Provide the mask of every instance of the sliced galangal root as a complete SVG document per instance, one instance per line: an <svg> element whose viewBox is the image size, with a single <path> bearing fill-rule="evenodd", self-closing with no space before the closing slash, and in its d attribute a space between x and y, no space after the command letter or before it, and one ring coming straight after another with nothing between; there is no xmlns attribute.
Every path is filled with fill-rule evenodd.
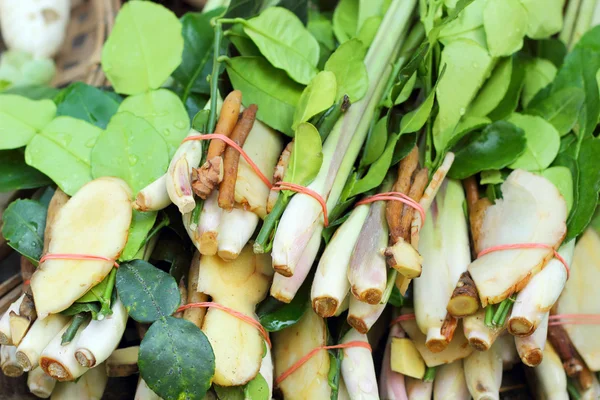
<svg viewBox="0 0 600 400"><path fill-rule="evenodd" d="M52 238L48 250L48 254L82 254L106 257L111 260L116 260L126 244L132 216L131 191L125 182L116 178L105 177L91 181L80 189L59 211L52 229ZM31 278L31 286L38 315L41 320L51 313L57 313L66 309L92 287L101 282L113 268L113 261L95 260L76 260L48 259L40 265Z"/></svg>
<svg viewBox="0 0 600 400"><path fill-rule="evenodd" d="M567 206L565 201L554 184L542 177L523 170L514 170L501 187L503 198L498 200L486 210L482 226L480 240L482 250L496 246L531 243L549 245L556 249L561 243L566 233ZM522 248L495 251L482 256L470 264L468 270L477 287L482 305L496 304L525 287L531 277L543 269L553 257L553 250L543 248Z"/></svg>

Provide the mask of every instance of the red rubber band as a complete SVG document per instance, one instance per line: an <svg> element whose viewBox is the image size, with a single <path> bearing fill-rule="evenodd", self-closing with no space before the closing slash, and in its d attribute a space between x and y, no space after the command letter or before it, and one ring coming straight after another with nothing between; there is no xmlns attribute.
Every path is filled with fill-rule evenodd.
<svg viewBox="0 0 600 400"><path fill-rule="evenodd" d="M240 153L240 154L246 161L258 176L265 184L271 190L273 186L269 178L266 177L259 168L252 160L244 150L234 141L230 138L225 135L221 134L204 134L202 135L192 135L185 138L183 142L194 140L210 140L215 139L224 141L228 145L232 147Z"/></svg>
<svg viewBox="0 0 600 400"><path fill-rule="evenodd" d="M596 314L558 314L554 315L549 315L549 326L568 325L595 325L600 324L600 315Z"/></svg>
<svg viewBox="0 0 600 400"><path fill-rule="evenodd" d="M356 203L356 206L370 203L378 201L399 201L412 208L419 212L422 222L424 222L426 213L423 207L417 202L413 199L406 195L400 192L387 192L383 193L380 193L366 198Z"/></svg>
<svg viewBox="0 0 600 400"><path fill-rule="evenodd" d="M413 313L409 313L411 314L404 314L394 319L390 324L390 326L392 326L400 322L405 321L415 320L416 318L415 314Z"/></svg>
<svg viewBox="0 0 600 400"><path fill-rule="evenodd" d="M23 283L25 285L29 285L30 284L30 280L28 279L26 280L24 280Z"/></svg>
<svg viewBox="0 0 600 400"><path fill-rule="evenodd" d="M113 262L115 267L118 268L119 264L114 260L110 258L102 256L91 255L83 254L75 254L67 253L63 254L58 253L54 254L46 254L40 259L39 264L41 264L45 261L49 259L77 260L93 260L106 261Z"/></svg>
<svg viewBox="0 0 600 400"><path fill-rule="evenodd" d="M546 244L538 243L520 243L518 244L509 244L503 245L493 246L484 250L480 252L477 256L479 258L489 253L501 250L524 249L538 248L543 249L548 249L553 251L554 257L560 261L564 265L567 275L568 280L570 276L570 268L568 264L564 258L554 249L554 247Z"/></svg>
<svg viewBox="0 0 600 400"><path fill-rule="evenodd" d="M356 347L361 347L367 349L372 352L372 349L369 343L361 341L352 341L345 343L336 345L328 346L321 346L316 348L312 350L297 361L284 372L276 379L276 385L278 385L284 380L297 370L314 356L318 352L322 350L337 349L349 348Z"/></svg>
<svg viewBox="0 0 600 400"><path fill-rule="evenodd" d="M199 302L197 303L191 303L184 305L180 306L177 310L177 312L192 308L215 308L220 310L226 312L232 316L241 320L255 327L259 332L266 342L270 349L271 347L271 342L268 333L265 329L260 323L260 322L249 316L221 304L213 302Z"/></svg>
<svg viewBox="0 0 600 400"><path fill-rule="evenodd" d="M324 218L324 225L326 228L329 224L326 202L323 197L316 192L304 186L288 182L279 182L271 189L280 191L281 190L288 190L308 195L318 201L321 206Z"/></svg>

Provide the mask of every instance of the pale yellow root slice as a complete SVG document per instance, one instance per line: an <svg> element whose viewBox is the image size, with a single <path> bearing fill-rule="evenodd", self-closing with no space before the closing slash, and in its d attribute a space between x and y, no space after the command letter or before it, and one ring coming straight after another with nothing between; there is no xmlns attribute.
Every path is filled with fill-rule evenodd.
<svg viewBox="0 0 600 400"><path fill-rule="evenodd" d="M101 256L116 260L126 244L132 216L131 191L125 182L119 179L106 177L97 179L83 186L59 211L52 229L52 239L48 250L48 254L83 254ZM73 260L51 259L41 264L31 278L31 286L39 318L44 319L49 313L57 313L64 310L91 288L102 281L113 267L113 261L93 260Z"/></svg>

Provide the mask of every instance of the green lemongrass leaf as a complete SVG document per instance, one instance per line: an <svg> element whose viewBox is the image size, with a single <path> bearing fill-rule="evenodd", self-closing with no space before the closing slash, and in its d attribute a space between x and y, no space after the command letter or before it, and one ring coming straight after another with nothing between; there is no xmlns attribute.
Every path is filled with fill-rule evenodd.
<svg viewBox="0 0 600 400"><path fill-rule="evenodd" d="M41 85L29 85L25 86L12 87L4 91L3 90L3 94L9 94L22 96L32 100L52 99L59 93L58 89L52 87Z"/></svg>
<svg viewBox="0 0 600 400"><path fill-rule="evenodd" d="M563 136L571 132L577 121L579 112L585 99L585 95L582 89L575 87L569 87L549 94L547 97L540 99L532 106L531 102L526 110L526 114L536 115L543 118L554 126L561 136Z"/></svg>
<svg viewBox="0 0 600 400"><path fill-rule="evenodd" d="M567 211L570 212L573 206L574 199L573 190L573 178L571 172L568 167L560 166L555 166L547 169L542 172L542 176L549 180L556 186L563 197L567 205Z"/></svg>
<svg viewBox="0 0 600 400"><path fill-rule="evenodd" d="M17 149L11 150L0 150L0 192L7 192L20 189L28 189L35 188L51 184L52 182L48 177L25 163L23 151Z"/></svg>
<svg viewBox="0 0 600 400"><path fill-rule="evenodd" d="M340 349L333 349L328 351L329 355L330 365L327 378L328 378L328 383L331 390L331 400L338 400L340 382L341 372L341 359L343 356L343 351Z"/></svg>
<svg viewBox="0 0 600 400"><path fill-rule="evenodd" d="M253 379L244 386L244 398L247 400L271 400L269 393L269 387L264 377L259 373L258 373L254 379Z"/></svg>
<svg viewBox="0 0 600 400"><path fill-rule="evenodd" d="M296 15L289 10L279 7L273 7L265 10L258 16L244 22L244 31L254 42L268 61L275 67L283 70L295 81L302 84L307 84L318 72L316 68L319 58L319 46L317 41L303 25Z"/></svg>
<svg viewBox="0 0 600 400"><path fill-rule="evenodd" d="M500 184L504 182L504 179L500 170L494 169L490 170L487 170L481 171L481 174L480 185L494 184Z"/></svg>
<svg viewBox="0 0 600 400"><path fill-rule="evenodd" d="M517 54L512 57L512 67L510 83L508 88L502 100L488 115L488 117L495 121L508 117L511 113L515 111L519 103L519 98L521 94L524 83L525 75L525 64L518 54Z"/></svg>
<svg viewBox="0 0 600 400"><path fill-rule="evenodd" d="M367 137L364 147L364 152L360 162L361 167L370 165L378 159L379 159L385 150L388 139L388 116L386 115L380 119L370 131Z"/></svg>
<svg viewBox="0 0 600 400"><path fill-rule="evenodd" d="M483 12L483 17L484 25L488 46L491 56L496 57L509 56L521 49L523 45L523 41L528 25L528 15L520 0L488 0Z"/></svg>
<svg viewBox="0 0 600 400"><path fill-rule="evenodd" d="M150 327L140 345L138 365L140 370L140 375L151 389L162 398L174 399L202 400L209 389L215 369L215 360L213 351L209 341L202 331L191 322L170 316L157 321Z"/></svg>
<svg viewBox="0 0 600 400"><path fill-rule="evenodd" d="M165 317L172 315L180 304L181 298L177 283L173 277L167 273L142 260L133 260L120 265L117 271L116 286L121 300L132 318L138 322L151 323Z"/></svg>
<svg viewBox="0 0 600 400"><path fill-rule="evenodd" d="M121 97L115 94L110 94L95 87L86 84L82 82L76 82L61 91L57 98L57 116L64 115L83 120L103 129L106 127L111 117L116 113L120 103L122 101Z"/></svg>
<svg viewBox="0 0 600 400"><path fill-rule="evenodd" d="M41 100L33 100L17 95L12 95L2 94L0 97L0 149L14 149L27 145L37 133L50 123L55 116L56 112L56 107L53 101L47 99Z"/></svg>
<svg viewBox="0 0 600 400"><path fill-rule="evenodd" d="M563 26L563 14L564 0L519 0L527 11L528 19L527 30L526 32L527 36L533 39L540 39L547 38L555 34L560 32Z"/></svg>
<svg viewBox="0 0 600 400"><path fill-rule="evenodd" d="M337 99L347 95L352 103L361 99L366 93L369 82L366 67L364 63L364 59L366 55L366 47L357 39L352 39L341 45L331 56L326 63L324 69L335 74L337 85Z"/></svg>
<svg viewBox="0 0 600 400"><path fill-rule="evenodd" d="M501 169L512 163L516 160L524 153L526 146L525 132L520 128L508 122L503 121L499 121L487 126L483 131L472 133L462 139L452 150L455 154L455 160L449 173L449 176L454 179L463 179L473 175L481 171L492 169Z"/></svg>
<svg viewBox="0 0 600 400"><path fill-rule="evenodd" d="M104 176L111 176L118 177L126 181L134 194L163 175L167 169L169 157L166 142L146 120L127 112L120 112L112 118L106 130L98 138L91 154L92 175L96 178Z"/></svg>
<svg viewBox="0 0 600 400"><path fill-rule="evenodd" d="M136 210L133 210L132 219L126 245L118 259L126 261L133 259L144 243L148 234L154 225L158 212L140 212Z"/></svg>
<svg viewBox="0 0 600 400"><path fill-rule="evenodd" d="M546 39L536 41L536 53L537 57L551 61L557 68L561 67L564 61L564 59L567 53L567 49L565 45L561 40L557 39Z"/></svg>
<svg viewBox="0 0 600 400"><path fill-rule="evenodd" d="M182 35L182 25L175 15L162 5L146 1L131 1L125 3L117 15L113 28L103 48L102 57L102 66L103 70L116 92L131 95L142 93L150 89L156 89L162 85L181 62L184 43Z"/></svg>
<svg viewBox="0 0 600 400"><path fill-rule="evenodd" d="M159 89L126 98L119 108L118 112L128 112L149 122L162 137L169 147L169 157L173 155L183 140L189 132L190 126L190 120L184 105L176 94L166 89Z"/></svg>
<svg viewBox="0 0 600 400"><path fill-rule="evenodd" d="M244 105L257 104L258 108L257 118L269 126L284 133L289 136L293 136L292 126L294 113L302 92L302 86L291 80L284 72L273 67L263 57L237 57L225 59L226 69L234 88L241 91L244 95L242 100Z"/></svg>
<svg viewBox="0 0 600 400"><path fill-rule="evenodd" d="M309 123L303 123L298 126L295 135L292 150L288 166L283 181L293 183L300 185L306 186L312 182L319 172L323 159L321 138L316 128Z"/></svg>
<svg viewBox="0 0 600 400"><path fill-rule="evenodd" d="M380 185L383 181L391 165L393 158L396 145L400 136L399 134L394 134L388 138L384 152L369 168L367 174L356 182L352 188L349 197L353 197L359 194L364 193Z"/></svg>
<svg viewBox="0 0 600 400"><path fill-rule="evenodd" d="M308 121L316 115L328 109L335 103L337 90L336 76L333 72L325 71L321 71L314 77L302 93L295 111L292 129L296 130L299 124Z"/></svg>
<svg viewBox="0 0 600 400"><path fill-rule="evenodd" d="M103 131L99 128L85 121L65 116L56 118L37 135L33 139L26 148L25 157L27 164L39 170L48 176L68 195L73 195L82 186L92 180L91 161L92 149Z"/></svg>
<svg viewBox="0 0 600 400"><path fill-rule="evenodd" d="M548 60L537 58L529 61L525 64L525 76L523 90L521 99L521 103L524 108L526 108L529 102L534 98L537 93L553 81L557 73L557 69L553 63Z"/></svg>
<svg viewBox="0 0 600 400"><path fill-rule="evenodd" d="M310 306L310 301L309 297L310 291L310 284L308 279L301 287L290 303L284 303L279 301L272 297L268 297L259 304L256 310L257 315L261 324L268 332L276 332L293 325L298 322Z"/></svg>
<svg viewBox="0 0 600 400"><path fill-rule="evenodd" d="M359 0L340 0L333 13L333 31L338 41L343 44L345 42L356 36L358 26Z"/></svg>
<svg viewBox="0 0 600 400"><path fill-rule="evenodd" d="M540 117L514 113L506 120L522 129L525 133L527 144L525 152L513 163L508 166L514 170L518 168L532 171L541 171L547 168L557 156L560 145L560 137L558 131L549 123Z"/></svg>
<svg viewBox="0 0 600 400"><path fill-rule="evenodd" d="M512 58L506 58L498 63L498 64L493 71L491 76L486 82L471 104L468 111L468 116L479 116L483 117L487 115L498 106L508 91L511 79L513 63Z"/></svg>
<svg viewBox="0 0 600 400"><path fill-rule="evenodd" d="M417 73L415 72L409 79L406 83L402 89L402 90L394 101L393 105L397 105L401 104L407 100L410 96L411 95L416 83L417 77Z"/></svg>
<svg viewBox="0 0 600 400"><path fill-rule="evenodd" d="M2 235L10 246L14 249L37 265L42 253L47 210L45 206L36 201L27 199L18 199L11 203L2 214Z"/></svg>

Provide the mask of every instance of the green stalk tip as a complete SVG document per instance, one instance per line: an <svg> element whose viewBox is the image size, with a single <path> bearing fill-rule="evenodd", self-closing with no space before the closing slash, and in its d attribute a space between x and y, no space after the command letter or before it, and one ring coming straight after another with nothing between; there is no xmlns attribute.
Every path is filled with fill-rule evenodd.
<svg viewBox="0 0 600 400"><path fill-rule="evenodd" d="M425 382L433 382L436 374L436 367L427 367L423 380Z"/></svg>

